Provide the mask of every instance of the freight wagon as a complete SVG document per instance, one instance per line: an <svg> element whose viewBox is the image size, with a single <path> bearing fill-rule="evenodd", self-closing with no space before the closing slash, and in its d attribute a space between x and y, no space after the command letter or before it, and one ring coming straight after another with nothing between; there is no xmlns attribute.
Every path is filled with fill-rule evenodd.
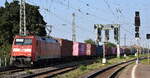
<svg viewBox="0 0 150 78"><path fill-rule="evenodd" d="M68 60L81 59L83 56L84 58L89 57L102 57L103 53L103 46L101 46L89 44L78 42L74 42L69 40L58 38L47 37L31 36L16 36L14 39L12 47L11 56L12 64L15 66L30 66L40 64L51 63L51 61L62 61L67 59L68 62ZM113 56L117 54L117 49L115 48L110 47L106 46L105 49L106 52L105 55L107 57ZM120 48L121 54L122 56L124 53L124 52L122 48ZM129 51L128 49L128 54L130 54L130 52L134 53L134 51L130 49Z"/></svg>
<svg viewBox="0 0 150 78"><path fill-rule="evenodd" d="M86 55L89 56L96 56L96 45L88 44L86 44Z"/></svg>
<svg viewBox="0 0 150 78"><path fill-rule="evenodd" d="M77 42L73 42L73 56L86 56L86 44L84 43Z"/></svg>
<svg viewBox="0 0 150 78"><path fill-rule="evenodd" d="M68 57L68 58L72 56L73 48L72 49L73 45L73 42L69 40L65 39L58 38L54 38L59 42L60 46L61 51L60 49L61 53L61 57L63 58Z"/></svg>

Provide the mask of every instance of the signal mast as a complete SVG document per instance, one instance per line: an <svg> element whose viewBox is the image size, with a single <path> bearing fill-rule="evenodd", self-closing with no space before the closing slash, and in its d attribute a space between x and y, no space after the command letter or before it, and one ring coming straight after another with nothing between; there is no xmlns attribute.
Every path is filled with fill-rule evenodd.
<svg viewBox="0 0 150 78"><path fill-rule="evenodd" d="M25 8L26 10L25 5L25 0L20 0L20 24L19 35L27 36L25 35L27 35L26 26L26 13Z"/></svg>

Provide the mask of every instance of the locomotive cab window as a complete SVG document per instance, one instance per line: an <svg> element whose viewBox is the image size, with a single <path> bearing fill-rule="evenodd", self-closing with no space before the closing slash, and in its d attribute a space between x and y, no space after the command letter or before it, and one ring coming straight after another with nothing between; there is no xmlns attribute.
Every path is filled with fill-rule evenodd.
<svg viewBox="0 0 150 78"><path fill-rule="evenodd" d="M32 45L32 39L26 38L22 38L24 39L16 39L15 41L15 45Z"/></svg>

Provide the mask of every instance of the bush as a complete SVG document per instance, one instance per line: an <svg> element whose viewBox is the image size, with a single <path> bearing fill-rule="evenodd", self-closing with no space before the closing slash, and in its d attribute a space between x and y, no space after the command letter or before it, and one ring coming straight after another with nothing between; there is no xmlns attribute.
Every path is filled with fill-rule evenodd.
<svg viewBox="0 0 150 78"><path fill-rule="evenodd" d="M5 44L1 46L0 47L0 53L1 65L4 66L5 64L6 61L6 65L9 65L10 56L11 46L10 44Z"/></svg>
<svg viewBox="0 0 150 78"><path fill-rule="evenodd" d="M87 66L81 65L79 69L82 71L87 70Z"/></svg>

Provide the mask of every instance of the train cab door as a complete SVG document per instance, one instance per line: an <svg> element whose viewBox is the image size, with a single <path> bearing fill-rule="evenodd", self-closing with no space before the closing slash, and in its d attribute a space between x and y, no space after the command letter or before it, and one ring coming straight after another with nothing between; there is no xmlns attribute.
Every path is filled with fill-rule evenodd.
<svg viewBox="0 0 150 78"><path fill-rule="evenodd" d="M40 59L41 49L41 41L39 40L37 40L37 53L36 51L37 60Z"/></svg>
<svg viewBox="0 0 150 78"><path fill-rule="evenodd" d="M44 59L46 55L46 39L44 38L42 38L41 43L40 47L41 45L40 50L41 48L40 54L41 52L40 56L43 58L41 59Z"/></svg>

